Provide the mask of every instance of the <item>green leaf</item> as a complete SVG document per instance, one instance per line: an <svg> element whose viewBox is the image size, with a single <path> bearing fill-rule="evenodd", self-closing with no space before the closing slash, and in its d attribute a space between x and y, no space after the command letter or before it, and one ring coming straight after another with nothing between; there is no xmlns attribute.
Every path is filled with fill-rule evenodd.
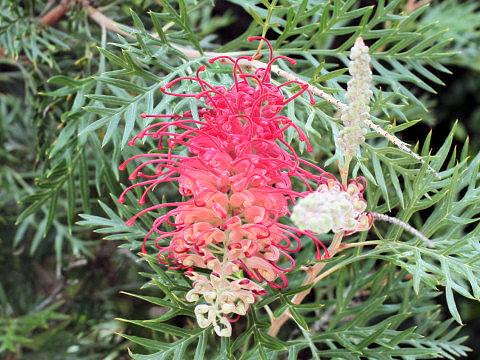
<svg viewBox="0 0 480 360"><path fill-rule="evenodd" d="M89 212L90 210L90 205L89 200L90 196L88 168L85 157L82 153L79 157L79 174L80 192L84 211Z"/></svg>

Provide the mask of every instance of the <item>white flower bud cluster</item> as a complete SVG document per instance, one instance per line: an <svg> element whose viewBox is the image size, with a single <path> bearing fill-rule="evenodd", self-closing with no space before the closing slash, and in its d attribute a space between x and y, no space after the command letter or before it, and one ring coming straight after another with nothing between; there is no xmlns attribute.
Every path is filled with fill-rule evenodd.
<svg viewBox="0 0 480 360"><path fill-rule="evenodd" d="M330 231L337 232L343 231L351 233L368 229L371 226L370 215L364 213L368 203L363 199L359 184L355 182L351 182L346 191L337 181L330 181L329 183L320 185L316 192L310 193L304 198L300 199L294 208L291 218L297 227L302 230L309 230L319 234L326 233Z"/></svg>
<svg viewBox="0 0 480 360"><path fill-rule="evenodd" d="M248 279L237 279L232 281L220 278L217 273L212 273L209 280L206 276L191 272L187 275L192 280L194 280L193 287L186 295L186 301L193 302L199 301L202 296L206 304L198 304L194 309L198 325L203 328L213 325L215 331L218 336L227 337L231 337L232 329L230 322L226 316L245 315L250 307L256 300L255 292L264 292L262 287Z"/></svg>
<svg viewBox="0 0 480 360"><path fill-rule="evenodd" d="M344 129L339 134L337 141L337 145L344 155L351 158L357 155L360 144L364 142L366 131L365 120L368 120L370 109L369 105L372 94L370 88L372 80L372 73L370 67L370 63L369 48L364 44L363 39L359 37L352 48L350 55L349 71L352 77L347 84L347 91L346 98L348 102L348 107L342 111L341 119L344 125Z"/></svg>

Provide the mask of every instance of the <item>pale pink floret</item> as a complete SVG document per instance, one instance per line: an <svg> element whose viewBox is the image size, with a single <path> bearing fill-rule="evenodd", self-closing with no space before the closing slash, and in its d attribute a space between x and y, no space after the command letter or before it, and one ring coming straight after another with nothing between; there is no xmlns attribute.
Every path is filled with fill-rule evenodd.
<svg viewBox="0 0 480 360"><path fill-rule="evenodd" d="M238 316L246 315L250 309L250 307L256 300L258 295L265 295L265 292L261 286L246 278L238 279L229 276L221 277L212 272L209 278L192 271L187 271L187 275L193 282L193 288L186 295L186 300L190 302L197 302L203 299L203 303L196 304L195 313L199 326L203 328L213 325L215 332L220 336L230 336L232 330L230 322L238 320ZM236 316L233 320L230 316Z"/></svg>

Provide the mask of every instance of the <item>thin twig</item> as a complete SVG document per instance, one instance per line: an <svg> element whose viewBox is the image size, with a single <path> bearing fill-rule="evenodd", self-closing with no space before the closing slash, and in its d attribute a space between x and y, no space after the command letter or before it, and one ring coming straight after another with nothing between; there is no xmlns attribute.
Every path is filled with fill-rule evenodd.
<svg viewBox="0 0 480 360"><path fill-rule="evenodd" d="M435 247L434 243L419 231L408 224L396 218L388 216L384 214L374 213L372 213L375 220L376 219L381 220L399 226L405 230L409 232L421 240L426 243L427 246L431 248Z"/></svg>
<svg viewBox="0 0 480 360"><path fill-rule="evenodd" d="M55 0L48 0L47 3L42 11L39 15L39 17L41 17L48 13L51 9L55 3L57 1Z"/></svg>
<svg viewBox="0 0 480 360"><path fill-rule="evenodd" d="M264 308L266 311L268 315L271 322L273 322L275 318L273 313L269 306L267 305L265 305Z"/></svg>
<svg viewBox="0 0 480 360"><path fill-rule="evenodd" d="M424 159L409 148L409 145L403 142L399 139L393 135L389 133L376 124L375 124L369 119L364 120L366 125L371 129L378 133L386 138L395 145L402 150L406 152L419 161L420 163L424 164L426 163ZM438 172L429 165L426 167L433 173L434 173L437 178L441 180L442 179Z"/></svg>
<svg viewBox="0 0 480 360"><path fill-rule="evenodd" d="M348 249L351 248L363 246L369 246L378 245L382 242L377 240L371 240L373 241L369 241L350 243L342 243L339 247L337 251L337 253Z"/></svg>
<svg viewBox="0 0 480 360"><path fill-rule="evenodd" d="M100 11L89 5L87 5L86 8L89 17L100 26L104 26L106 29L117 33L121 35L126 37L135 38L135 36L130 33L123 30L118 26L121 26L134 30L114 21L106 16Z"/></svg>
<svg viewBox="0 0 480 360"><path fill-rule="evenodd" d="M271 4L268 6L268 10L267 17L264 22L263 26L262 37L265 38L267 33L273 11L276 5L278 0L272 0ZM256 51L252 58L255 60L261 59L262 55L260 52L262 48L264 41L262 38L259 43Z"/></svg>
<svg viewBox="0 0 480 360"><path fill-rule="evenodd" d="M38 19L39 22L44 24L47 25L52 25L56 23L61 20L66 13L71 9L71 1L69 0L63 0L60 4L56 6Z"/></svg>
<svg viewBox="0 0 480 360"><path fill-rule="evenodd" d="M57 296L64 290L66 286L66 282L64 278L62 278L60 283L56 286L50 295L46 298L31 311L32 314L41 311L55 301Z"/></svg>

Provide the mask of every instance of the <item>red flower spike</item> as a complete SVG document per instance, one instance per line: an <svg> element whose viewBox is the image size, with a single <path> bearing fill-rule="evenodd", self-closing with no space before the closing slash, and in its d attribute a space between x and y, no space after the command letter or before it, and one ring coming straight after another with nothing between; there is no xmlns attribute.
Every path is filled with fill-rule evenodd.
<svg viewBox="0 0 480 360"><path fill-rule="evenodd" d="M156 233L155 246L159 249L158 261L173 268L184 269L188 278L197 279L194 292L187 296L187 301L196 301L201 294L208 303L217 296L228 296L216 291L226 284L244 289L237 290L236 301L225 297L222 309L204 305L195 310L200 326L207 326L216 316L226 328L222 329L214 322L216 332L227 337L228 329L223 317L232 321L228 314L244 315L258 295L263 297L267 293L258 285L247 279L240 280L232 275L242 269L252 279L260 282L264 280L275 289L288 287L287 273L295 267L294 259L288 254L300 250L302 234L313 240L317 249L317 259L330 257L326 248L312 233L277 222L280 218L289 214L288 203L294 203L296 198L305 196L319 186L336 178L316 165L300 158L284 138L284 133L290 126L296 130L300 140L306 143L308 152L313 151L305 133L290 119L280 114L285 104L307 92L313 105L313 96L306 84L293 80L277 86L270 82L272 64L280 58L294 64L296 60L281 56L274 57L272 45L264 37L249 37L248 41L261 40L266 42L270 52L270 60L265 69L259 69L253 74L244 73L238 62L243 59L251 60L251 56L243 56L236 59L226 56L219 56L209 60L210 65L218 60L225 59L233 63L234 84L230 89L211 85L199 76L207 68L203 65L199 67L195 76L180 77L161 87L163 93L179 97L205 98L205 106L197 111L201 121L194 120L190 111L181 115L148 115L142 112L141 117L172 118L149 126L133 138L129 144L149 136L158 140L158 148L162 150L162 138L168 135L168 152L136 155L119 166L122 171L131 160L145 159L130 175L130 179L142 178L147 179L125 189L118 201L122 203L127 192L139 186L147 187L138 202L142 205L146 203L147 194L162 182L177 181L180 193L188 199L182 202L151 205L126 222L130 227L140 215L165 207L175 207L163 215L158 217L144 239L142 253L146 254L146 243ZM193 95L167 92L173 85L182 80L197 82L201 91ZM297 177L310 189L306 194L292 190L291 178ZM282 92L282 88L291 84L300 85L301 90L287 100ZM210 280L193 272L194 267L212 270ZM185 147L190 155L182 156L171 153L176 146ZM161 231L160 226L165 222L173 226L174 231ZM356 179L357 189L365 190L364 179ZM213 310L216 315L205 315ZM308 166L315 174L303 167Z"/></svg>

